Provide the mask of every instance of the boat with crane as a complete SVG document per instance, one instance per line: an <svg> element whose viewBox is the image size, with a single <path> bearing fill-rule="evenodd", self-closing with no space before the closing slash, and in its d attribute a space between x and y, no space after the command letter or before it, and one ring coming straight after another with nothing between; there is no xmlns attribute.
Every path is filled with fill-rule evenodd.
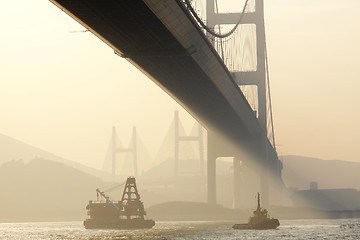
<svg viewBox="0 0 360 240"><path fill-rule="evenodd" d="M88 212L89 218L84 221L84 225L86 229L133 229L152 228L155 224L155 220L145 219L146 214L143 203L140 199L140 195L137 189L135 177L128 177L123 192L121 201L115 202L111 200L109 196L106 195L104 191L97 189L96 188L97 196L106 201L90 201L86 208Z"/></svg>

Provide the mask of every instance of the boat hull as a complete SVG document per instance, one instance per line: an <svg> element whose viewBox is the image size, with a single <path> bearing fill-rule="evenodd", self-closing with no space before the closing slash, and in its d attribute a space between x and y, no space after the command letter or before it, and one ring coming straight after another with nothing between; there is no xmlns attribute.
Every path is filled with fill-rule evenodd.
<svg viewBox="0 0 360 240"><path fill-rule="evenodd" d="M144 229L151 228L155 225L155 221L151 220L135 219L128 220L124 219L106 220L91 219L87 219L84 221L84 225L86 229Z"/></svg>
<svg viewBox="0 0 360 240"><path fill-rule="evenodd" d="M272 229L276 229L280 224L279 220L277 219L271 219L264 221L257 224L252 225L248 224L236 224L231 228L238 229L246 230L250 229L261 230Z"/></svg>

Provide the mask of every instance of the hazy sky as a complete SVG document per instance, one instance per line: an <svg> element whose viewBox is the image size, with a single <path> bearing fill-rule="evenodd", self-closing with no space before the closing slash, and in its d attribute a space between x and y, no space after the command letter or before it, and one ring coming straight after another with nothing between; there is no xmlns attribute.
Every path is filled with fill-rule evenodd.
<svg viewBox="0 0 360 240"><path fill-rule="evenodd" d="M47 0L0 0L0 133L10 136L68 159L96 167L101 167L111 134L111 126L116 125L122 141L127 144L129 140L132 126L136 125L140 135L154 156L167 131L176 109L180 110L180 116L189 130L194 121L178 105L152 82L125 60L115 55L110 48L90 33L71 33L72 31L83 30L81 26ZM360 79L359 75L360 63L360 0L269 0L265 2L266 24L273 104L275 131L279 154L293 154L331 159L339 159L360 162L360 150L358 142L360 135ZM222 3L230 4L229 0Z"/></svg>

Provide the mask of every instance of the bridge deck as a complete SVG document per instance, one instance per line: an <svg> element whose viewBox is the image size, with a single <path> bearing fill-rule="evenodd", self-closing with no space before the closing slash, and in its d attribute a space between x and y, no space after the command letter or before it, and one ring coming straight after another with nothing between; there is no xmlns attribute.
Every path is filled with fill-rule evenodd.
<svg viewBox="0 0 360 240"><path fill-rule="evenodd" d="M50 0L88 29L142 71L180 104L195 118L200 122L210 131L223 134L232 141L244 143L259 138L262 133L262 130L248 103L214 49L179 1L172 0Z"/></svg>

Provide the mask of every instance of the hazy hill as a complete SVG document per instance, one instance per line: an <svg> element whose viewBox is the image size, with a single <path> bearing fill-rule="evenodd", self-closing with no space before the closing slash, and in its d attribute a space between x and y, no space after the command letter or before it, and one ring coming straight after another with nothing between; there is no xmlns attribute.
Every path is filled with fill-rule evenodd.
<svg viewBox="0 0 360 240"><path fill-rule="evenodd" d="M174 220L218 220L230 220L234 219L246 221L248 217L251 213L251 210L242 211L233 209L225 208L219 205L213 205L205 203L197 202L182 202L178 201L176 202L168 202L152 206L147 209L147 213L152 217L158 220L167 220L165 221Z"/></svg>
<svg viewBox="0 0 360 240"><path fill-rule="evenodd" d="M0 222L17 221L42 221L53 220L57 221L62 220L78 220L86 218L86 212L85 208L88 200L96 198L95 189L105 184L101 180L64 164L41 159L35 159L26 164L21 160L16 160L3 164L0 168Z"/></svg>
<svg viewBox="0 0 360 240"><path fill-rule="evenodd" d="M161 177L174 177L174 159L170 158L156 165L152 168L142 174L143 178L151 178L155 179ZM180 159L178 165L179 175L188 176L200 175L200 164L198 159ZM226 174L232 171L232 162L227 162L220 159L217 162L217 174ZM203 175L206 171L206 160L204 163Z"/></svg>
<svg viewBox="0 0 360 240"><path fill-rule="evenodd" d="M109 174L86 166L79 163L62 158L51 153L28 144L5 135L0 134L0 144L1 148L0 155L0 164L13 160L17 160L22 159L26 163L32 159L37 158L42 158L66 164L82 171L105 179L109 179Z"/></svg>
<svg viewBox="0 0 360 240"><path fill-rule="evenodd" d="M298 156L281 156L280 158L283 163L283 169L282 173L284 182L287 187L302 189L308 189L310 181L317 181L319 189L346 188L354 188L360 190L360 163L335 160L325 160L314 158Z"/></svg>
<svg viewBox="0 0 360 240"><path fill-rule="evenodd" d="M226 208L218 205L210 205L206 203L194 202L168 202L149 207L147 211L151 218L161 221L177 221L181 220L194 221L228 221L242 223L246 223L251 215L252 216L254 208L256 207L256 202L252 208L242 210ZM280 221L287 219L306 219L339 218L360 218L360 210L354 211L327 211L316 209L309 207L277 207L272 207L268 208L271 216L280 219Z"/></svg>

